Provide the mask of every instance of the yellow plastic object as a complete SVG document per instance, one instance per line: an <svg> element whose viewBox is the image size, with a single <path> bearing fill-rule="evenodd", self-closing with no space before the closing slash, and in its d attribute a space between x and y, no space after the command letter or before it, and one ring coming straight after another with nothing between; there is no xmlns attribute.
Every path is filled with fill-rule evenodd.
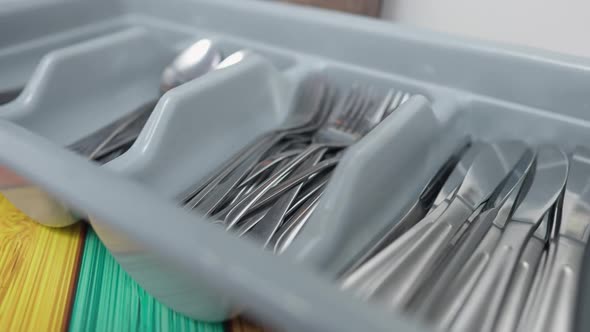
<svg viewBox="0 0 590 332"><path fill-rule="evenodd" d="M19 210L1 194L0 196L0 331L58 331L66 329L69 321L69 313L74 292L80 255L83 243L84 227L79 223L68 228L54 229L42 226Z"/></svg>

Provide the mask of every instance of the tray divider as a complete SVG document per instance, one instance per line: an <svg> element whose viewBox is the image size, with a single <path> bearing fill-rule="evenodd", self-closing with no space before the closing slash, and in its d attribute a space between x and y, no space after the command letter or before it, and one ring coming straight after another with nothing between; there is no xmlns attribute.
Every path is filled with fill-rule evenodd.
<svg viewBox="0 0 590 332"><path fill-rule="evenodd" d="M400 217L418 195L421 188L459 143L462 135L449 135L443 140L437 141L446 126L437 119L428 100L422 96L415 95L366 136L348 149L335 171L317 208L299 235L285 253L325 273L332 278L348 264L350 260L381 231Z"/></svg>
<svg viewBox="0 0 590 332"><path fill-rule="evenodd" d="M107 124L158 96L159 78L163 69L174 56L173 52L150 38L148 30L135 27L99 37L53 51L43 57L20 96L12 102L0 107L0 117L14 122L47 137L60 144L68 144Z"/></svg>

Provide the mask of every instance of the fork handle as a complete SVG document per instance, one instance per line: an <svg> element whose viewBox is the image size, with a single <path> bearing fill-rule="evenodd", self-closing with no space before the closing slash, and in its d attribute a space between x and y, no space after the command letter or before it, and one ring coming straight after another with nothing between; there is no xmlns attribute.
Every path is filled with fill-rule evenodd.
<svg viewBox="0 0 590 332"><path fill-rule="evenodd" d="M312 144L298 156L283 168L262 183L258 188L238 202L227 214L224 219L224 223L227 229L233 228L252 206L272 188L285 178L296 168L310 156L325 146L322 144Z"/></svg>
<svg viewBox="0 0 590 332"><path fill-rule="evenodd" d="M267 151L275 143L271 140L270 144L259 150L253 153L236 168L225 178L222 178L223 182L211 182L216 185L210 190L206 190L196 195L194 199L187 204L190 208L194 208L206 215L210 215L227 197L234 188L239 184L242 179L246 177L251 168L255 166ZM206 191L206 195L202 194Z"/></svg>
<svg viewBox="0 0 590 332"><path fill-rule="evenodd" d="M280 254L284 252L294 240L301 231L317 206L323 192L317 192L311 197L303 205L288 222L288 224L285 228L284 232L270 240L270 246L274 248L273 252Z"/></svg>
<svg viewBox="0 0 590 332"><path fill-rule="evenodd" d="M262 149L266 150L271 146L278 141L277 136L269 135L271 136L262 136L253 144L240 151L225 164L221 167L222 171L208 178L199 186L193 190L190 194L186 196L183 202L189 209L193 209L205 199L210 192L216 188L219 183L220 183L253 154ZM189 198L187 197L193 195Z"/></svg>

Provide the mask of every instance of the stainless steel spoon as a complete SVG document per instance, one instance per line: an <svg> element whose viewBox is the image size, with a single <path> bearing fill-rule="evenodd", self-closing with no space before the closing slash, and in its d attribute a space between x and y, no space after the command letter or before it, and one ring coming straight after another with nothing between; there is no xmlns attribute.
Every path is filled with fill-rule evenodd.
<svg viewBox="0 0 590 332"><path fill-rule="evenodd" d="M99 160L105 159L109 154L135 140L148 119L156 104L159 97L169 90L184 83L197 78L215 69L220 65L222 56L220 51L210 39L203 39L194 43L178 55L164 70L161 78L160 95L155 99L146 103L131 113L100 129L80 140L68 146L68 148L86 156L90 159Z"/></svg>

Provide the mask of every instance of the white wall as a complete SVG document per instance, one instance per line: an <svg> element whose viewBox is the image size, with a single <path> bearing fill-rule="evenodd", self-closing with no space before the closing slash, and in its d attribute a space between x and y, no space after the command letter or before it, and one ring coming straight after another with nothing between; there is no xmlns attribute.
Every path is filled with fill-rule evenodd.
<svg viewBox="0 0 590 332"><path fill-rule="evenodd" d="M559 52L590 57L590 0L451 0L384 0L382 16L387 19L431 29L486 39L530 46L547 49Z"/></svg>

